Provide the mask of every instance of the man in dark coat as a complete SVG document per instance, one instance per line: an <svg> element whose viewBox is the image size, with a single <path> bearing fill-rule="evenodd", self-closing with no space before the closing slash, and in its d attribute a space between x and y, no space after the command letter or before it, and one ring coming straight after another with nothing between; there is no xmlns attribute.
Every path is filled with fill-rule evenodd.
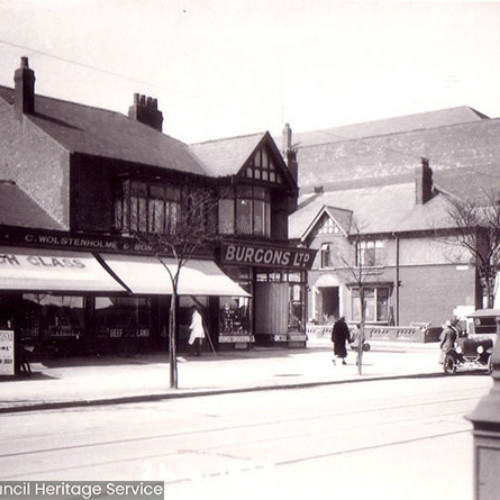
<svg viewBox="0 0 500 500"><path fill-rule="evenodd" d="M454 321L448 320L445 324L442 332L440 338L440 346L442 353L443 360L445 355L453 350L457 339L457 331L454 325Z"/></svg>
<svg viewBox="0 0 500 500"><path fill-rule="evenodd" d="M341 358L342 360L342 364L346 364L345 359L347 355L346 345L346 341L351 342L350 333L349 329L346 323L344 317L340 317L335 323L332 330L331 339L333 343L334 356ZM335 357L334 358L332 363L336 364Z"/></svg>

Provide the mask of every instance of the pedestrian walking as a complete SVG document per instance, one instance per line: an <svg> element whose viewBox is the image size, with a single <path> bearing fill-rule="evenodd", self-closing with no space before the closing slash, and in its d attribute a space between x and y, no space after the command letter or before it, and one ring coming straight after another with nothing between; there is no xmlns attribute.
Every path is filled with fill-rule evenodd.
<svg viewBox="0 0 500 500"><path fill-rule="evenodd" d="M351 343L350 332L348 326L345 321L345 317L339 317L337 321L334 324L331 335L331 339L333 343L333 354L334 352L333 364L336 364L336 360L335 357L342 359L342 364L345 365L347 364L345 360L347 356L346 342Z"/></svg>
<svg viewBox="0 0 500 500"><path fill-rule="evenodd" d="M193 306L192 317L191 319L190 330L191 331L190 336L188 343L193 347L196 356L201 356L201 352L203 340L205 337L205 332L203 324L203 319L200 311L197 306Z"/></svg>
<svg viewBox="0 0 500 500"><path fill-rule="evenodd" d="M440 336L440 342L441 356L440 360L442 363L446 355L446 354L454 350L456 341L458 336L457 330L454 324L455 322L451 320L447 320L444 326Z"/></svg>

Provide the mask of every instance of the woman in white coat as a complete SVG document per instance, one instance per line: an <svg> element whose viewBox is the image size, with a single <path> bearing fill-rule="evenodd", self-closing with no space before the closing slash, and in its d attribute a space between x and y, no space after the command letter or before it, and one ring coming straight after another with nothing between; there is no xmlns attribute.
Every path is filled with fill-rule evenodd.
<svg viewBox="0 0 500 500"><path fill-rule="evenodd" d="M193 309L190 327L190 337L188 343L192 346L194 346L196 356L200 356L203 339L205 338L205 332L203 324L203 320L199 309L195 306Z"/></svg>

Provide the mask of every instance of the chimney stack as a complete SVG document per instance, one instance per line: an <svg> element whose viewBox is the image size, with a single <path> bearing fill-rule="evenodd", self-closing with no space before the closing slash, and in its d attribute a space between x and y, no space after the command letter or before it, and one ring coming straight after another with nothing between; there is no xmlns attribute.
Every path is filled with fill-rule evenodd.
<svg viewBox="0 0 500 500"><path fill-rule="evenodd" d="M429 201L432 197L433 179L432 170L429 165L429 160L426 158L421 158L421 165L415 168L415 174L416 205L422 205Z"/></svg>
<svg viewBox="0 0 500 500"><path fill-rule="evenodd" d="M290 126L287 122L284 126L282 133L282 150L285 155L291 149L292 143L292 131Z"/></svg>
<svg viewBox="0 0 500 500"><path fill-rule="evenodd" d="M155 129L162 132L163 116L162 112L158 110L158 99L136 93L134 95L134 104L129 107L128 115L130 119L134 119Z"/></svg>
<svg viewBox="0 0 500 500"><path fill-rule="evenodd" d="M292 131L289 123L286 123L283 129L282 136L282 152L286 163L295 182L299 181L298 180L298 170L297 151L292 148Z"/></svg>
<svg viewBox="0 0 500 500"><path fill-rule="evenodd" d="M20 67L15 72L14 78L15 84L15 109L19 117L25 114L33 114L35 110L35 72L29 68L28 57L22 57Z"/></svg>

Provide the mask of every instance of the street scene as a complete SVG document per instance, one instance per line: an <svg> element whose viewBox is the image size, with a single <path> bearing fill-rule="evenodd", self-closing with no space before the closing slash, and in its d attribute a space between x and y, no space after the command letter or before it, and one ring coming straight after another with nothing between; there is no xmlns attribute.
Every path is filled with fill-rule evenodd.
<svg viewBox="0 0 500 500"><path fill-rule="evenodd" d="M472 447L471 424L465 418L492 386L490 377L475 373L449 378L442 375L329 385L173 399L158 401L5 414L1 415L0 480L76 480L86 478L97 480L165 480L165 498L283 498L298 499L307 496L324 499L337 495L378 499L438 499L449 498L468 500L472 497Z"/></svg>
<svg viewBox="0 0 500 500"><path fill-rule="evenodd" d="M303 498L337 498L396 500L495 500L500 497L500 177L500 2L297 0L0 0L0 500L43 500L107 498L111 500Z"/></svg>

